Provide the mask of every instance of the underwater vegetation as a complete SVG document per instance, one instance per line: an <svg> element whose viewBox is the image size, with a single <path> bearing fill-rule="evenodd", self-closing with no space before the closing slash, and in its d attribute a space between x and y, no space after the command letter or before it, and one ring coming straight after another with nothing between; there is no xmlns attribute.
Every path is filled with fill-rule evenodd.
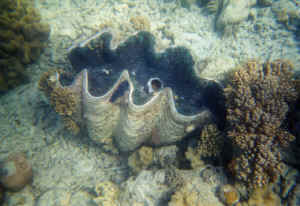
<svg viewBox="0 0 300 206"><path fill-rule="evenodd" d="M297 95L292 78L293 72L291 63L287 61L279 60L262 64L254 60L248 62L233 75L230 85L225 90L227 114L227 119L229 128L228 135L231 139L236 151L234 151L234 156L228 167L236 179L245 183L252 187L261 187L272 182L282 171L285 165L281 151L281 148L285 148L289 147L290 142L296 138L285 129L283 124L289 109L289 104L295 102Z"/></svg>
<svg viewBox="0 0 300 206"><path fill-rule="evenodd" d="M4 92L17 86L26 80L25 69L26 65L33 62L38 59L43 49L46 47L50 29L49 25L41 22L41 18L37 10L33 8L30 0L4 0L0 2L0 69L0 92Z"/></svg>

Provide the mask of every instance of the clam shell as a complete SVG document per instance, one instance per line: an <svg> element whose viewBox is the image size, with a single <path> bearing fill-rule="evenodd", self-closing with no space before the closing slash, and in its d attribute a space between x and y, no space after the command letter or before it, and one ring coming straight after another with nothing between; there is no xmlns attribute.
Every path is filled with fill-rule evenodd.
<svg viewBox="0 0 300 206"><path fill-rule="evenodd" d="M121 152L125 152L132 151L143 144L157 145L158 146L171 144L181 140L189 133L202 126L212 121L212 114L208 109L204 109L199 113L195 115L183 115L176 111L172 89L167 87L154 94L152 98L143 105L138 105L134 104L133 97L134 86L127 70L122 72L117 82L113 85L111 89L101 96L94 96L90 94L88 87L88 73L86 69L79 73L72 84L64 88L70 89L81 101L81 108L78 108L77 121L83 123L86 127L89 137L96 142L103 143L104 139L111 138ZM129 85L129 91L127 92L115 102L112 102L111 99L115 91L119 88L120 84L127 81ZM57 81L59 81L59 75L57 75ZM63 87L60 83L58 87Z"/></svg>

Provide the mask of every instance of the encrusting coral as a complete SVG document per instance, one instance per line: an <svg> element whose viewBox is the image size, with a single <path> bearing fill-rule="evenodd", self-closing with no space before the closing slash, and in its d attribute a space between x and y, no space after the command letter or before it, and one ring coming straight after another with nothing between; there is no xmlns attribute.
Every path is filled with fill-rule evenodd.
<svg viewBox="0 0 300 206"><path fill-rule="evenodd" d="M297 96L292 79L292 68L291 62L280 60L261 64L256 61L250 61L245 64L243 68L234 73L231 83L225 90L227 113L227 120L229 128L228 135L231 139L233 144L237 149L234 153L234 157L228 167L235 177L239 180L248 183L249 186L262 186L271 182L280 173L284 165L280 149L283 147L288 147L290 142L294 140L294 136L284 129L283 124L289 109L289 104L295 101Z"/></svg>
<svg viewBox="0 0 300 206"><path fill-rule="evenodd" d="M32 2L28 0L2 0L0 4L0 65L1 69L0 74L0 91L4 92L22 83L26 78L24 70L26 65L36 60L40 55L43 49L46 47L50 29L49 25L41 22L41 18L37 10L33 8Z"/></svg>

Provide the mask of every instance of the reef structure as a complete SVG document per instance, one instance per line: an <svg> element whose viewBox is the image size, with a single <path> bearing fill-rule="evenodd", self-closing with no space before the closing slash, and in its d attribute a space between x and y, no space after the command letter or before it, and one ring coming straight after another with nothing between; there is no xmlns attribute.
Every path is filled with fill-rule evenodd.
<svg viewBox="0 0 300 206"><path fill-rule="evenodd" d="M110 44L112 37L111 33L105 32L84 45L80 45L70 51L69 57L74 69L80 72L68 87L65 78L58 73L49 74L41 79L40 86L47 96L51 99L53 92L59 90L67 91L60 94L68 93L75 97L76 103L70 112L63 112L81 128L85 128L90 138L96 142L105 145L113 144L117 146L119 150L125 152L132 151L144 144L159 146L171 144L181 140L190 133L213 121L213 115L207 107L201 92L199 81L193 71L193 60L188 50L182 47L170 48L162 53L155 53L154 38L149 32L140 32L123 42L116 48L112 49ZM51 85L51 90L47 89L47 85ZM64 104L64 100L59 103Z"/></svg>

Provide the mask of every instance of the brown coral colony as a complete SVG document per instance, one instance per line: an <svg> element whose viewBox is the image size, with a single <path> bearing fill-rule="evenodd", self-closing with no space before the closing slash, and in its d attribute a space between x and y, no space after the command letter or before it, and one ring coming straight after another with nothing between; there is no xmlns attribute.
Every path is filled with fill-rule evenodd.
<svg viewBox="0 0 300 206"><path fill-rule="evenodd" d="M234 153L234 157L228 167L238 180L246 182L251 186L261 186L270 183L280 172L280 165L283 164L280 149L282 147L286 147L296 138L282 127L283 123L285 119L289 108L289 104L296 100L297 94L292 79L292 65L286 61L279 60L262 64L255 61L250 61L246 63L244 67L238 70L233 76L231 83L225 90L227 113L227 120L230 128L228 134L232 141L239 151Z"/></svg>
<svg viewBox="0 0 300 206"><path fill-rule="evenodd" d="M25 70L26 64L36 61L47 44L47 40L50 32L50 26L41 22L41 18L38 12L34 9L31 1L4 0L0 2L0 54L0 65L1 69L0 74L0 92L4 92L19 85L26 79Z"/></svg>

